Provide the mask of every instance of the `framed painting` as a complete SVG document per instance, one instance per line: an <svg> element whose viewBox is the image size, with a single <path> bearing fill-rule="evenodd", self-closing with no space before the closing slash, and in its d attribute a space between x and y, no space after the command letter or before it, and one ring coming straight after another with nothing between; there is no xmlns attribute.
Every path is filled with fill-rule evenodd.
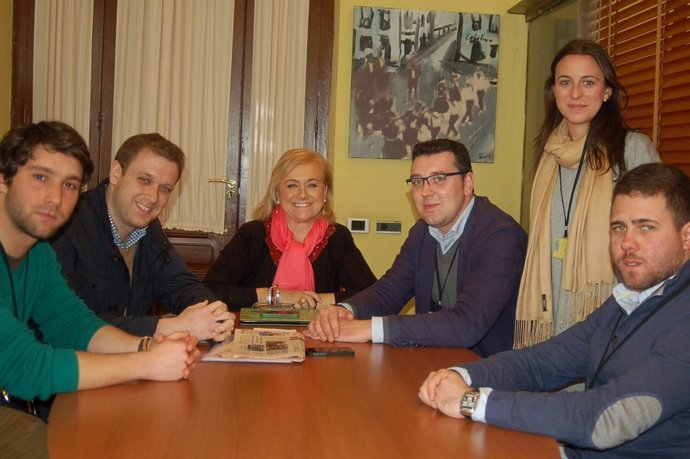
<svg viewBox="0 0 690 459"><path fill-rule="evenodd" d="M355 158L408 159L416 143L437 138L448 138L462 142L469 150L473 162L494 162L495 121L498 75L499 15L367 7L355 7L352 40L352 68L349 134L349 156Z"/></svg>

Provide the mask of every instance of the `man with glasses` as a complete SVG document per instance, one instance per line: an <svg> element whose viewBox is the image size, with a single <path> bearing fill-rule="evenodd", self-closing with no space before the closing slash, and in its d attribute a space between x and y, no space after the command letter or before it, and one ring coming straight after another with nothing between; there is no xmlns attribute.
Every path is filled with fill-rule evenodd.
<svg viewBox="0 0 690 459"><path fill-rule="evenodd" d="M389 343L394 345L449 346L466 347L484 356L512 348L516 300L526 249L526 234L512 218L490 202L488 198L474 195L474 177L468 151L462 144L448 139L438 139L417 144L413 150L411 174L407 180L416 209L421 218L412 228L392 266L375 284L349 299L348 303L323 309L309 325L309 337L324 341ZM416 315L397 315L413 296L415 300Z"/></svg>

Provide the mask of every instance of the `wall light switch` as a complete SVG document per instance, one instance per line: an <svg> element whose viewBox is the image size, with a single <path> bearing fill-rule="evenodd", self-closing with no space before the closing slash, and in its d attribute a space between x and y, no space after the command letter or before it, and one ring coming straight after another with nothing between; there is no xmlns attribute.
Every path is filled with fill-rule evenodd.
<svg viewBox="0 0 690 459"><path fill-rule="evenodd" d="M348 218L347 225L351 233L369 233L369 218Z"/></svg>
<svg viewBox="0 0 690 459"><path fill-rule="evenodd" d="M401 221L376 221L376 233L401 234Z"/></svg>

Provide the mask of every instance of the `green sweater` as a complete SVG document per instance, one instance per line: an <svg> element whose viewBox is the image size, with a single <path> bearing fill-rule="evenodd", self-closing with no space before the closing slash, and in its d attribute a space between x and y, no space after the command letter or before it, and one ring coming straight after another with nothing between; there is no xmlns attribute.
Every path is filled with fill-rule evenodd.
<svg viewBox="0 0 690 459"><path fill-rule="evenodd" d="M70 289L62 275L54 252L47 242L39 242L33 247L17 269L12 271L12 284L6 263L0 260L0 347L0 386L15 396L26 399L39 398L46 399L55 393L73 391L78 387L79 369L75 350L86 350L90 340L98 329L105 325ZM30 327L28 322L34 322L42 336L40 340Z"/></svg>

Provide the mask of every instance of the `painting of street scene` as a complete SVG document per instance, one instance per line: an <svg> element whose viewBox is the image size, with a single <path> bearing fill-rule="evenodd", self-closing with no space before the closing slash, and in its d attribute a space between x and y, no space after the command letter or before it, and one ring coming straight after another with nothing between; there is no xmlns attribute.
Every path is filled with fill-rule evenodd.
<svg viewBox="0 0 690 459"><path fill-rule="evenodd" d="M438 138L447 138L460 141L468 148L473 162L494 162L494 151L499 35L499 15L452 12L411 10L369 7L354 7L353 50L349 142L349 156L359 158L394 159L409 159L415 143Z"/></svg>

